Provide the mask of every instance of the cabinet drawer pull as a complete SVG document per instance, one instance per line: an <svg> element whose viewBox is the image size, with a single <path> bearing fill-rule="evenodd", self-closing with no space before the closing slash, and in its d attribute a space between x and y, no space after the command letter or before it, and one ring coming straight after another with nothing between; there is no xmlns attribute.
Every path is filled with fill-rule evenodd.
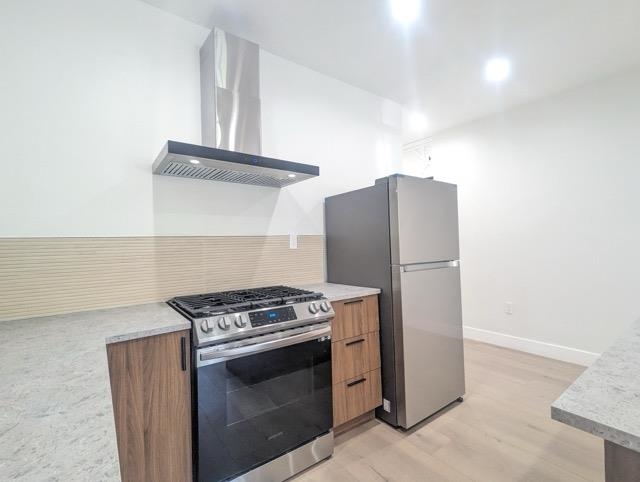
<svg viewBox="0 0 640 482"><path fill-rule="evenodd" d="M359 299L357 300L345 301L343 304L345 305L358 303L362 303L363 301L363 299Z"/></svg>
<svg viewBox="0 0 640 482"><path fill-rule="evenodd" d="M180 341L180 347L181 365L181 369L182 371L186 371L186 363L187 365L186 358L186 338L181 336Z"/></svg>
<svg viewBox="0 0 640 482"><path fill-rule="evenodd" d="M361 378L361 379L348 383L347 382L347 387L351 387L355 385L357 385L366 381L366 378Z"/></svg>
<svg viewBox="0 0 640 482"><path fill-rule="evenodd" d="M352 341L345 343L345 346L348 346L361 343L365 341L365 339L364 338L360 338L362 339Z"/></svg>

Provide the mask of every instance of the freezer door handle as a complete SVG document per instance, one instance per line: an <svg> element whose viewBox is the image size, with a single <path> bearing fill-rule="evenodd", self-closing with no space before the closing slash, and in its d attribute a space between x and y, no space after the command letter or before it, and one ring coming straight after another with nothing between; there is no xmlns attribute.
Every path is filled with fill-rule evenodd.
<svg viewBox="0 0 640 482"><path fill-rule="evenodd" d="M422 263L403 265L400 266L402 272L408 272L428 270L436 269L451 268L456 268L460 266L459 260L455 260L451 261L446 261L436 262Z"/></svg>

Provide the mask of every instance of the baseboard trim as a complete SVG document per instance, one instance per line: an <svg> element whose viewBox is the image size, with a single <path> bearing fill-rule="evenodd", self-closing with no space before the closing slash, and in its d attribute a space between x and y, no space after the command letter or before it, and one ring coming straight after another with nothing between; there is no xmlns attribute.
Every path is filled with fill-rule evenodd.
<svg viewBox="0 0 640 482"><path fill-rule="evenodd" d="M367 422L375 418L375 410L372 410L357 417L338 426L334 427L333 431L335 436L339 435L354 428L359 425Z"/></svg>
<svg viewBox="0 0 640 482"><path fill-rule="evenodd" d="M464 337L470 339L537 355L584 366L590 366L600 355L600 354L569 347L534 340L478 328L471 327L464 325Z"/></svg>

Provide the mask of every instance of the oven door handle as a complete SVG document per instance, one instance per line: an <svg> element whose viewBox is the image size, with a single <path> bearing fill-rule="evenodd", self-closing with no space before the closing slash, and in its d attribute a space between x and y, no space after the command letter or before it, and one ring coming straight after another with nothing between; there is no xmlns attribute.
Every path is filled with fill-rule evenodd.
<svg viewBox="0 0 640 482"><path fill-rule="evenodd" d="M301 343L326 336L331 335L331 326L329 325L324 327L282 338L234 348L205 351L201 351L198 355L198 366L207 365L224 361L234 358L255 354Z"/></svg>

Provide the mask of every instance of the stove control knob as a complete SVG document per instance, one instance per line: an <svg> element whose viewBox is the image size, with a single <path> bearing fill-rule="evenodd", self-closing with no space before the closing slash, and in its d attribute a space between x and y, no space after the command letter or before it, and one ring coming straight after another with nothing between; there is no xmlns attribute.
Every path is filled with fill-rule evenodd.
<svg viewBox="0 0 640 482"><path fill-rule="evenodd" d="M330 306L326 301L322 301L320 304L320 308L323 312L327 313L326 312L330 311L331 307Z"/></svg>
<svg viewBox="0 0 640 482"><path fill-rule="evenodd" d="M244 318L240 315L237 315L234 321L235 326L239 328L243 328L246 326L246 322Z"/></svg>
<svg viewBox="0 0 640 482"><path fill-rule="evenodd" d="M311 302L313 303L310 303L308 308L310 313L315 314L317 314L319 310L317 305L315 302Z"/></svg>
<svg viewBox="0 0 640 482"><path fill-rule="evenodd" d="M206 333L210 333L213 329L208 319L206 319L202 321L200 326L201 326L202 331Z"/></svg>
<svg viewBox="0 0 640 482"><path fill-rule="evenodd" d="M217 323L220 329L224 330L228 330L229 329L231 325L229 321L226 317L222 317L218 319Z"/></svg>

